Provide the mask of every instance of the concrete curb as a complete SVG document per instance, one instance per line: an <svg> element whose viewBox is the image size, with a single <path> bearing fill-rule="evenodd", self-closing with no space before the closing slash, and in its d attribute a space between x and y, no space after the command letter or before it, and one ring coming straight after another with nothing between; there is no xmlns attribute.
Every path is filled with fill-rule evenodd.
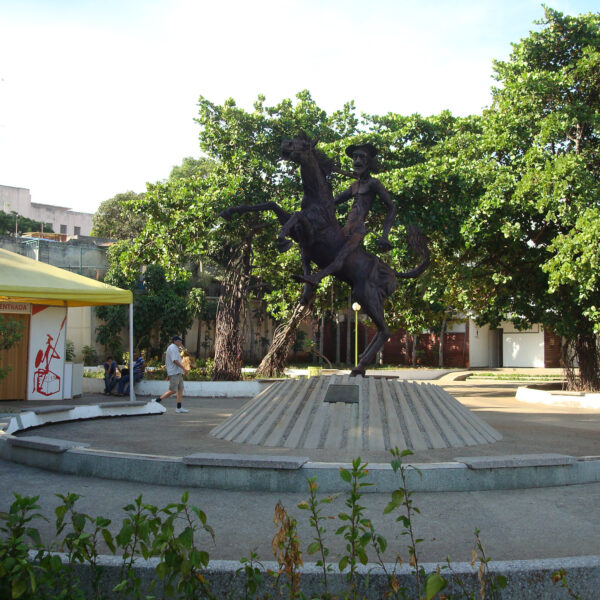
<svg viewBox="0 0 600 600"><path fill-rule="evenodd" d="M293 492L305 492L307 478L317 477L320 491L326 493L338 492L346 488L339 474L340 467L349 469L352 465L344 463L323 463L306 461L300 457L285 456L285 464L281 465L281 457L255 456L251 467L244 463L233 466L218 464L220 454L211 455L215 461L199 460L197 454L184 457L170 457L95 450L76 443L37 436L30 438L4 434L0 439L0 458L20 464L62 473L152 484L244 491ZM487 467L479 464L477 468L471 468L461 462L410 464L407 475L407 486L415 492L480 491L534 488L600 482L600 458L569 458L556 465L556 456L530 455L521 466L515 466L515 457L494 457ZM391 492L399 487L399 478L388 463L369 464L370 481L376 485L365 488L365 492Z"/></svg>
<svg viewBox="0 0 600 600"><path fill-rule="evenodd" d="M472 371L456 371L458 372L453 372L443 375L436 380L438 382L464 381L475 373Z"/></svg>
<svg viewBox="0 0 600 600"><path fill-rule="evenodd" d="M101 417L161 414L166 410L160 403L121 401L102 403L98 405L42 407L10 418L4 432L0 433L0 458L20 464L69 474L152 484L244 491L305 492L307 478L317 477L320 491L327 493L339 492L345 487L339 475L340 468L351 469L350 463L311 461L302 456L244 455L209 453L196 453L181 457L172 457L90 449L87 444L39 436L13 436L16 432L50 423ZM556 454L536 454L509 456L457 457L454 462L408 464L407 485L416 492L481 491L535 488L600 482L600 457L575 457ZM370 481L376 485L365 488L365 492L391 492L399 486L398 476L387 462L369 464Z"/></svg>
<svg viewBox="0 0 600 600"><path fill-rule="evenodd" d="M167 411L161 404L153 402L123 400L121 401L109 401L94 405L82 405L76 406L64 405L44 406L20 413L8 419L8 423L4 429L4 434L11 434L32 428L54 423L97 418L161 414Z"/></svg>
<svg viewBox="0 0 600 600"><path fill-rule="evenodd" d="M564 569L570 588L582 598L596 598L600 584L600 556L583 556L538 560L504 561L492 561L487 564L491 580L500 575L506 577L506 587L499 592L501 600L537 600L541 598L566 599L571 597L567 590L552 582L554 572ZM246 581L242 564L237 561L211 560L208 567L203 573L212 593L218 598L229 598L236 592L243 594ZM379 564L358 565L357 574L358 595L362 598L380 600L388 590L388 576ZM443 592L447 594L462 594L463 589L457 585L456 579L460 579L469 591L479 593L478 564L473 567L469 562L450 563L451 570L442 570L441 574L449 583ZM269 572L277 572L280 566L274 561L264 561L256 565L264 579L256 591L257 597L269 594L272 599L288 597L290 591L285 588L284 577L278 587ZM323 593L322 569L314 563L307 563L300 570L300 589L309 599ZM102 568L101 591L108 595L120 581L121 558L114 556L99 556L97 565ZM141 590L147 590L152 582L160 583L155 571L159 558L146 559L136 559L133 569L136 576L140 578ZM407 597L416 597L415 577L410 566L401 564L395 571L396 578L401 588L405 588ZM335 596L343 597L348 588L345 572L341 573L335 568L328 575L328 591ZM73 565L75 573L81 580L85 592L91 595L93 575L90 565ZM439 563L420 563L426 573L435 572ZM385 568L390 573L394 573L394 564L386 564ZM63 554L57 554L64 563L67 557ZM32 550L30 557L35 561L35 554Z"/></svg>
<svg viewBox="0 0 600 600"><path fill-rule="evenodd" d="M536 388L529 386L521 386L517 388L516 399L523 402L560 406L600 410L600 393L589 393L554 391Z"/></svg>

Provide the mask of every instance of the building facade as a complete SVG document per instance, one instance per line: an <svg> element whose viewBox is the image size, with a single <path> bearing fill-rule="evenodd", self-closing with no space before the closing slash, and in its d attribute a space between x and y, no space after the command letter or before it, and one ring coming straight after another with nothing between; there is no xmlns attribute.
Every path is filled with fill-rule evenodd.
<svg viewBox="0 0 600 600"><path fill-rule="evenodd" d="M24 217L41 222L46 226L51 227L54 233L63 234L69 236L89 236L92 228L92 214L74 211L69 208L32 202L30 192L27 188L22 188L0 185L0 210L8 213L15 212Z"/></svg>

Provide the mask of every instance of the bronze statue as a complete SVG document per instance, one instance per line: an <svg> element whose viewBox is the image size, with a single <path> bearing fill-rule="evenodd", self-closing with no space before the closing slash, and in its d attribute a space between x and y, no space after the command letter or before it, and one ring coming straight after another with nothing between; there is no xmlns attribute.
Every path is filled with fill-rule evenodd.
<svg viewBox="0 0 600 600"><path fill-rule="evenodd" d="M377 243L379 249L386 252L392 249L388 236L397 211L396 207L390 195L380 181L372 177L370 173L373 167L377 149L372 144L350 145L346 150L346 154L353 159L354 173L357 179L351 186L334 198L335 205L345 202L351 198L355 199L342 230L346 241L333 262L318 272L301 278L306 282L317 285L324 277L337 272L341 267L349 254L355 249L359 247L366 234L365 220L372 207L375 197L379 196L387 206L387 213L384 224L383 234ZM279 236L287 235L286 225Z"/></svg>
<svg viewBox="0 0 600 600"><path fill-rule="evenodd" d="M317 284L324 276L331 274L351 286L353 300L358 302L377 328L377 333L360 356L359 364L352 370L351 375L364 375L366 367L373 362L378 351L391 334L385 320L383 307L386 299L396 290L397 278L413 278L421 274L429 265L429 253L425 238L416 227L408 227L409 243L423 258L417 267L402 273L395 271L376 256L363 249L360 244L366 232L364 220L376 196L380 197L388 207L383 233L377 245L384 251L392 248L387 238L392 225L396 209L387 191L379 181L370 176L371 166L375 156L375 148L367 144L348 147L347 152L353 159L357 181L334 200L329 178L334 170L339 172L333 160L316 149L316 142L303 135L285 140L281 144L281 156L299 165L304 193L300 211L290 214L274 202L230 207L221 213L222 218L231 219L234 214L272 210L283 225L277 241L279 251L285 251L291 246L290 237L300 245L303 274L291 278L305 283L301 303L309 304ZM344 228L340 226L335 215L335 205L351 198L356 198ZM312 275L312 263L321 270Z"/></svg>

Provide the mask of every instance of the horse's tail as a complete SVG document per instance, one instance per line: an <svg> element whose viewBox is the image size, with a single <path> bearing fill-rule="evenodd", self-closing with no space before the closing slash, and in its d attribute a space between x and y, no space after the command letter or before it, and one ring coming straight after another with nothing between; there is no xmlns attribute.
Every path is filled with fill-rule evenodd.
<svg viewBox="0 0 600 600"><path fill-rule="evenodd" d="M402 279L415 278L422 274L426 270L430 263L430 252L428 246L428 240L421 230L417 226L411 225L407 227L408 246L422 258L422 261L415 267L407 271L401 272L395 271L397 277Z"/></svg>

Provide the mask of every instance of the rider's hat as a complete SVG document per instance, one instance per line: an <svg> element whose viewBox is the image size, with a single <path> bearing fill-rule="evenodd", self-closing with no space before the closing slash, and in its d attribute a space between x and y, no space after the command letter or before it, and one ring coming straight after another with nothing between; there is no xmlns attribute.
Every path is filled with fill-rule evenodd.
<svg viewBox="0 0 600 600"><path fill-rule="evenodd" d="M345 152L351 159L355 151L359 150L363 150L368 154L370 158L374 158L377 154L377 148L373 144L367 143L361 144L352 144L346 148Z"/></svg>

